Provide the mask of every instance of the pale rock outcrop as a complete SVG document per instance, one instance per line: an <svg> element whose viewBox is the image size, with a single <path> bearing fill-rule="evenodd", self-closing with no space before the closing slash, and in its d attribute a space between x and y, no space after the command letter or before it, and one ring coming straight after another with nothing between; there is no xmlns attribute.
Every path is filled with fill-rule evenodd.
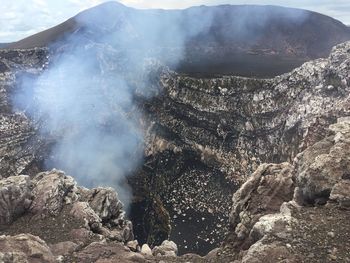
<svg viewBox="0 0 350 263"><path fill-rule="evenodd" d="M290 202L286 202L282 204L279 213L272 214L268 214L260 217L259 221L255 223L250 233L250 239L255 242L259 240L268 235L272 235L281 239L285 239L289 237L292 231L292 223L296 223L296 219L292 215L292 210L296 208L292 206L296 204L292 201Z"/></svg>
<svg viewBox="0 0 350 263"><path fill-rule="evenodd" d="M89 205L102 220L102 221L107 222L113 223L117 225L119 219L123 220L125 214L122 210L123 205L119 200L117 194L115 190L111 188L96 188L90 190L86 192L82 199L88 201Z"/></svg>
<svg viewBox="0 0 350 263"><path fill-rule="evenodd" d="M347 180L342 180L338 183L334 185L330 194L330 200L338 203L340 207L346 209L350 209L350 183L349 179Z"/></svg>
<svg viewBox="0 0 350 263"><path fill-rule="evenodd" d="M152 256L152 251L150 247L149 248L148 244L143 244L141 248L141 253L148 256Z"/></svg>
<svg viewBox="0 0 350 263"><path fill-rule="evenodd" d="M145 263L147 262L144 257L141 253L130 252L130 250L125 248L126 247L119 243L107 243L104 241L99 242L94 242L85 247L81 250L75 253L72 258L72 261L80 263L91 262L107 263L111 262L126 263L133 263L137 262L141 263Z"/></svg>
<svg viewBox="0 0 350 263"><path fill-rule="evenodd" d="M235 241L235 247L238 248L242 246L249 247L256 239L249 236L255 224L265 215L269 218L269 214L279 212L282 203L291 200L293 196L294 186L292 168L291 164L285 163L280 164L263 164L251 176L233 196L233 207L230 216L230 221L232 229L232 237Z"/></svg>
<svg viewBox="0 0 350 263"><path fill-rule="evenodd" d="M258 263L269 262L278 263L276 262L285 263L300 263L301 259L289 251L287 247L282 244L278 242L268 243L264 244L262 239L258 242L251 246L247 253L239 263Z"/></svg>
<svg viewBox="0 0 350 263"><path fill-rule="evenodd" d="M0 180L0 225L9 224L13 222L16 218L26 212L29 208L32 202L33 195L32 192L32 186L30 182L30 177L22 175L20 176L12 176L5 179Z"/></svg>
<svg viewBox="0 0 350 263"><path fill-rule="evenodd" d="M89 190L84 188L80 188L72 177L65 175L63 171L51 170L53 171L40 173L32 179L28 176L23 175L10 177L0 180L0 221L1 225L11 224L17 217L28 215L33 222L37 219L44 220L45 218L60 217L74 218L75 222L82 222L81 226L85 226L88 231L91 231L91 235L95 234L102 235L104 238L126 242L133 239L133 232L131 222L125 219L122 203L119 200L115 191L110 188L101 188ZM67 228L67 231L72 231L72 237L78 232Z"/></svg>
<svg viewBox="0 0 350 263"><path fill-rule="evenodd" d="M177 256L178 250L177 246L173 241L165 240L164 240L160 246L155 246L152 250L152 254L155 256L164 256L173 257Z"/></svg>
<svg viewBox="0 0 350 263"><path fill-rule="evenodd" d="M31 213L43 216L48 215L54 216L58 214L62 209L65 204L69 204L78 200L77 189L77 185L73 178L65 175L62 171L52 170L53 171L40 173L34 177L32 181L34 185L32 192L34 196L33 202L30 208Z"/></svg>
<svg viewBox="0 0 350 263"><path fill-rule="evenodd" d="M330 130L334 133L334 136L329 137L316 143L298 155L295 159L295 163L297 175L297 183L299 187L300 194L305 202L314 204L315 203L323 204L327 202L330 197L331 192L333 191L332 198L330 199L336 200L339 198L346 202L347 197L344 194L348 188L347 180L345 179L349 176L350 166L350 161L348 157L350 153L350 123L346 120L340 119L339 122L330 126Z"/></svg>
<svg viewBox="0 0 350 263"><path fill-rule="evenodd" d="M35 236L28 234L20 234L15 236L6 236L4 235L0 236L0 262L22 263L26 262L31 263L42 263L40 262L52 263L56 262L55 258L46 243L41 239Z"/></svg>
<svg viewBox="0 0 350 263"><path fill-rule="evenodd" d="M310 146L296 157L293 165L287 164L263 164L258 169L234 195L234 203L230 219L231 226L234 232L229 233L227 243L236 250L234 254L238 262L244 263L257 262L319 262L319 257L313 256L318 249L316 246L304 247L316 239L319 245L326 243L325 247L333 246L338 248L329 249L328 257L332 260L338 259L335 254L346 255L346 248L344 243L340 240L338 245L335 236L342 236L346 226L336 226L325 222L334 222L346 218L350 203L349 193L350 189L349 175L350 123L349 118L340 118L336 124L331 124L329 136ZM324 228L325 234L317 233L317 221ZM263 176L270 176L270 180L262 180ZM265 206L259 208L259 198ZM275 197L276 207L270 203ZM312 214L321 215L325 218L317 218ZM323 255L325 250L321 247L319 253ZM309 207L314 204L318 210ZM266 187L270 191L260 191ZM281 166L288 172L282 172Z"/></svg>
<svg viewBox="0 0 350 263"><path fill-rule="evenodd" d="M90 229L94 232L100 233L101 231L102 226L102 222L101 218L97 215L87 202L77 202L75 203L74 203L72 208L70 212L72 216L85 222L85 224L86 228Z"/></svg>

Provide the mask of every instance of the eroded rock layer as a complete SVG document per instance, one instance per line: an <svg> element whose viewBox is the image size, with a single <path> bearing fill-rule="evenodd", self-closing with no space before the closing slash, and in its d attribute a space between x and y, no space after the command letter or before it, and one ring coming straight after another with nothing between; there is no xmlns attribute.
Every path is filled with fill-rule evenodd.
<svg viewBox="0 0 350 263"><path fill-rule="evenodd" d="M136 181L146 182L134 187L136 193L157 193L170 212L173 229L172 236L179 244L180 250L188 245L182 241L187 238L183 233L184 221L191 225L202 224L213 230L213 225L221 229L222 222L226 221L231 204L227 198L235 192L238 185L242 182L262 163L293 161L294 157L305 148L312 145L329 133L328 126L341 117L349 115L349 86L350 82L349 67L349 58L350 43L344 43L334 48L329 58L308 62L290 73L271 79L251 79L227 76L213 79L202 79L186 77L175 74L164 74L160 81L163 94L144 104L149 122L146 139L146 162ZM191 249L208 249L211 242L217 243L222 237L223 232L210 230L198 235L198 246ZM189 215L196 219L192 221L180 215ZM206 243L200 241L207 238Z"/></svg>
<svg viewBox="0 0 350 263"><path fill-rule="evenodd" d="M124 212L115 192L111 189L101 188L90 190L77 186L73 178L55 170L38 174L32 179L24 175L10 177L0 180L0 216L3 235L0 238L0 261L5 262L141 262L191 262L202 263L225 262L245 263L256 262L350 262L349 243L350 188L347 165L350 146L350 122L348 118L339 118L338 122L329 126L329 136L317 142L296 156L292 164L287 163L275 164L262 164L239 189L233 196L233 206L230 214L229 231L222 247L214 250L204 257L192 254L187 254L180 257L176 256L178 249L173 241L165 241L151 250L147 244L143 244L141 248L133 238L130 223L124 219Z"/></svg>
<svg viewBox="0 0 350 263"><path fill-rule="evenodd" d="M223 263L234 258L239 262L279 262L283 260L287 262L350 262L350 255L348 250L349 242L349 223L346 219L349 215L349 186L347 176L347 171L350 123L348 119L340 118L337 123L330 126L330 136L316 143L297 155L292 165L287 163L279 164L263 164L233 196L233 208L230 215L230 231L226 242L226 248L221 255Z"/></svg>
<svg viewBox="0 0 350 263"><path fill-rule="evenodd" d="M350 55L350 43L346 42L334 48L329 58L309 62L289 73L272 79L253 79L226 76L212 79L204 79L185 77L161 68L156 71L157 75L152 84L161 88L161 94L150 100L139 99L138 104L144 113L145 149L145 161L139 171L129 180L135 192L132 218L141 243L160 244L170 233L169 223L172 227L171 237L178 243L180 253L195 250L205 252L217 246L223 238L231 206L231 196L242 182L262 163L293 161L297 154L332 132L327 127L338 119L349 115ZM41 123L33 123L25 113L14 110L11 95L16 89L18 72L25 72L33 77L50 66L51 54L45 49L1 51L0 116L0 177L5 178L26 173L34 176L43 166L53 138L42 138L37 131ZM304 201L310 204L324 202L323 198L337 199L344 195L344 183L333 189L325 181L324 186L315 186L312 176L306 180L302 176L298 179L306 184L300 190ZM315 174L320 168L319 158L306 167L300 167L300 174L307 176ZM267 168L267 173L277 178L288 173L288 164ZM255 224L256 217L248 224L241 224L242 229L236 232L242 236L247 236L250 231L243 228ZM281 201L273 201L265 203L267 211L275 211ZM29 200L23 192L23 200L15 204L23 209L29 206ZM17 216L20 209L7 214L2 220L6 222ZM75 209L88 209L84 200L73 205ZM289 191L296 182L280 180ZM96 59L105 59L113 48L103 49L104 54ZM102 211L99 217L109 220L110 215ZM42 209L41 203L36 203L32 209ZM132 85L141 85L136 77ZM340 172L335 177L348 177ZM103 60L103 65L115 62ZM276 185L267 179L266 184ZM341 202L347 204L346 198Z"/></svg>

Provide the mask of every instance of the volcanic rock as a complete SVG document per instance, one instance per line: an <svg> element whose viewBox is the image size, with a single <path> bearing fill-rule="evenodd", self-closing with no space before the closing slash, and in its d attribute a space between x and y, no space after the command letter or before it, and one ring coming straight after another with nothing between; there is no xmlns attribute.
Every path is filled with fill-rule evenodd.
<svg viewBox="0 0 350 263"><path fill-rule="evenodd" d="M141 248L141 253L145 255L151 256L152 255L152 251L148 245L149 244L143 244Z"/></svg>
<svg viewBox="0 0 350 263"><path fill-rule="evenodd" d="M72 254L78 246L76 243L69 241L65 241L67 242L61 242L50 246L50 248L52 252L56 257L60 256L64 256Z"/></svg>
<svg viewBox="0 0 350 263"><path fill-rule="evenodd" d="M46 243L41 239L35 236L28 234L21 234L14 236L8 236L4 235L0 236L0 262L12 262L16 263L25 262L33 263L44 262L52 263L56 261L52 253Z"/></svg>
<svg viewBox="0 0 350 263"><path fill-rule="evenodd" d="M305 202L312 203L327 202L334 187L332 199L346 202L346 194L344 194L348 186L347 181L341 178L346 178L348 169L350 168L350 164L347 159L350 134L349 135L350 126L350 122L345 121L331 125L330 130L336 134L317 143L316 143L297 156L295 161L297 166L298 176L297 178L300 192Z"/></svg>
<svg viewBox="0 0 350 263"><path fill-rule="evenodd" d="M0 178L23 174L26 169L34 169L33 175L40 171L36 166L43 160L40 156L45 146L42 142L40 137L35 131L35 126L23 112L15 112L13 109L13 103L11 95L17 84L16 74L28 74L33 76L43 71L47 64L48 53L46 49L39 49L35 48L28 50L2 50L0 55L2 63L6 64L6 68L3 68L0 73L0 157Z"/></svg>
<svg viewBox="0 0 350 263"><path fill-rule="evenodd" d="M283 220L284 219L279 217L270 215L279 211L282 204L283 203L292 199L294 190L293 173L292 174L293 167L287 163L283 163L281 164L264 164L259 167L233 196L233 208L230 217L231 226L237 242L236 246L249 246L253 243L261 238L250 240L252 236L256 236L258 231L263 236L264 229L270 229L274 227L272 221L278 222ZM266 226L266 223L271 225Z"/></svg>
<svg viewBox="0 0 350 263"><path fill-rule="evenodd" d="M77 189L76 183L72 177L66 175L60 171L53 170L49 172L40 173L33 178L32 182L34 185L32 192L34 196L34 198L30 208L31 213L43 216L48 215L54 216L59 214L65 204L69 204L74 202L78 200Z"/></svg>
<svg viewBox="0 0 350 263"><path fill-rule="evenodd" d="M144 164L129 180L134 192L134 202L131 206L131 219L135 222L136 238L132 234L130 222L125 219L118 197L110 188L88 190L77 186L73 179L56 170L43 173L51 148L60 137L56 134L43 138L38 130L45 120L28 114L25 107L19 110L12 99L14 93L23 93L30 99L31 93L20 89L23 76L34 79L54 63L57 54L45 48L0 50L0 160L1 192L0 203L1 233L13 236L26 231L41 237L50 245L71 241L84 247L76 257L83 261L99 250L113 256L124 247L119 243L136 239L153 247L170 238L178 244L179 254L195 249L203 254L219 245L226 231L225 222L230 221L229 232L225 245L232 251L226 254L225 247L217 253L217 257L229 255L228 261L250 259L255 252L258 258L267 258L269 250L284 257L290 256L284 247L296 257L314 255L310 262L319 260L332 247L337 260L348 260L344 249L348 243L347 235L348 181L349 125L344 117L350 116L349 94L350 90L350 41L334 47L329 57L308 62L289 73L270 79L261 79L226 76L211 78L198 78L181 75L158 65L152 72L149 83L159 96L146 97L138 96L142 87L141 78L125 70L119 72L136 89L135 100L143 112L142 126L145 136ZM106 59L118 54L118 50L108 44L92 42L87 45L95 48L101 71L113 74L115 68L124 68L121 62ZM326 237L328 232L334 232L342 246ZM338 221L342 223L334 229L328 229ZM104 257L101 251L93 261ZM234 192L234 206L230 201ZM102 260L110 260L108 255ZM35 109L35 97L32 105ZM316 231L318 227L325 231Z"/></svg>
<svg viewBox="0 0 350 263"><path fill-rule="evenodd" d="M0 225L9 224L13 222L19 216L20 216L28 210L32 203L33 195L31 191L30 178L27 176L13 176L2 180L0 180Z"/></svg>
<svg viewBox="0 0 350 263"><path fill-rule="evenodd" d="M349 209L350 207L350 182L347 180L343 180L338 183L334 185L330 194L330 200L338 203L340 207L347 209Z"/></svg>
<svg viewBox="0 0 350 263"><path fill-rule="evenodd" d="M252 79L225 76L220 78L204 79L185 77L161 68L157 71L160 75L153 84L161 88L161 95L145 102L140 102L145 112L146 147L145 152L145 165L130 181L138 201L131 208L137 236L141 243L159 244L170 235L169 223L173 226L172 238L178 243L180 251L186 245L180 240L198 238L193 236L185 237L174 233L188 233L182 230L187 225L179 215L192 213L195 220L210 219L202 221L203 228L214 229L199 235L199 240L209 240L200 244L207 251L217 247L226 229L213 226L222 225L227 220L230 207L230 197L240 184L262 163L292 161L298 153L319 141L333 131L326 129L338 119L349 115L349 103L347 94L349 90L349 57L350 43L344 43L334 48L329 58L309 62L290 73L271 79ZM33 76L40 74L52 58L46 48L29 50L4 50L0 52L2 60L7 66L1 77L1 119L0 126L2 139L0 143L0 168L2 177L15 176L27 171L32 176L36 175L38 170L42 170L42 164L50 149L49 143L56 138L42 138L35 130L35 126L24 113L12 110L11 95L16 89L16 75L13 70L20 70ZM314 187L311 176L301 189L301 197L310 203L326 201L331 191L332 184L321 186L306 197L307 187ZM108 197L115 204L113 210L107 213L101 205L92 205L94 212L106 218L112 226L121 215L114 213L118 204ZM302 172L297 180L303 180L303 173L312 173L318 163L309 157L310 164L304 161L305 167L298 165ZM319 153L327 154L331 143L325 140L319 144ZM140 207L150 207L137 213L151 212L148 216L140 217L132 212ZM335 174L337 180L347 174ZM335 88L331 91L327 89L330 84ZM83 189L80 196L85 196ZM87 198L81 202L89 202ZM99 200L95 204L103 204Z"/></svg>
<svg viewBox="0 0 350 263"><path fill-rule="evenodd" d="M140 250L140 248L137 240L133 240L133 241L126 242L128 243L126 244L128 248L130 248L131 251L136 252Z"/></svg>
<svg viewBox="0 0 350 263"><path fill-rule="evenodd" d="M78 202L74 203L71 211L71 215L78 219L82 220L86 222L85 226L89 229L91 229L93 232L100 233L102 232L102 221L89 205L87 202Z"/></svg>
<svg viewBox="0 0 350 263"><path fill-rule="evenodd" d="M152 251L153 255L158 256L173 256L175 257L177 255L178 251L177 245L172 241L164 240L160 246L158 246L154 247Z"/></svg>
<svg viewBox="0 0 350 263"><path fill-rule="evenodd" d="M132 252L126 250L122 244L118 243L95 242L90 244L81 250L75 253L69 258L71 260L68 262L77 262L81 263L88 262L105 262L103 263L112 262L128 263L137 262L146 262L141 254Z"/></svg>
<svg viewBox="0 0 350 263"><path fill-rule="evenodd" d="M84 193L85 194L83 198L85 200L89 203L89 205L101 219L105 222L114 220L113 224L117 225L119 224L118 220L124 220L124 214L121 210L123 206L119 200L115 191L111 188L97 188L91 190Z"/></svg>
<svg viewBox="0 0 350 263"><path fill-rule="evenodd" d="M241 263L250 263L273 262L281 262L296 263L301 262L299 258L288 250L284 245L277 242L266 244L261 243L263 242L258 242L250 248L246 256L242 259Z"/></svg>
<svg viewBox="0 0 350 263"><path fill-rule="evenodd" d="M31 179L27 176L21 175L0 180L0 191L3 193L0 198L0 203L3 204L1 212L2 223L0 229L4 233L12 234L12 235L24 232L29 232L39 236L47 242L52 243L67 244L62 242L72 241L77 243L86 242L90 240L103 238L123 242L127 242L133 238L132 227L131 222L120 216L125 213L122 209L122 205L117 196L110 188L104 189L103 188L88 190L79 188L73 178L60 171L52 170L53 171L40 173ZM89 203L85 201L86 195L91 197L91 193L98 193L94 198L88 199L95 207L103 207L102 211L100 210L96 213ZM101 206L98 202L102 200L108 200Z"/></svg>
<svg viewBox="0 0 350 263"><path fill-rule="evenodd" d="M234 204L230 219L232 229L227 238L225 248L216 253L223 263L231 257L237 259L241 262L279 262L283 260L287 262L321 262L326 257L336 261L340 257L347 260L348 256L346 239L348 223L346 219L348 215L348 180L344 180L342 172L346 172L347 155L350 127L348 119L341 118L336 124L330 125L331 135L309 147L295 158L293 165L287 164L263 164L258 169L234 195ZM278 176L271 176L271 172L264 174L265 168L275 168ZM270 184L257 181L265 176L270 176ZM261 198L266 206L261 206L255 196ZM269 200L275 200L276 206L271 206ZM232 256L228 257L222 256L225 251ZM317 198L324 198L324 202L317 202ZM330 253L327 252L327 247L333 247ZM280 190L288 186L286 193ZM270 191L258 191L265 187ZM278 169L285 166L285 174L282 169ZM316 206L310 208L310 203ZM270 193L277 195L271 197Z"/></svg>
<svg viewBox="0 0 350 263"><path fill-rule="evenodd" d="M207 79L192 78L174 74L161 79L163 94L146 103L146 110L150 125L146 138L146 165L132 184L136 193L159 193L160 199L169 210L174 233L183 232L182 218L178 216L178 211L187 214L199 213L199 218L209 218L211 214L216 218L215 225L220 224L227 219L230 201L226 198L238 189L236 185L243 181L262 163L279 163L287 161L291 163L297 154L330 134L329 125L335 123L338 118L349 115L349 60L348 52L350 46L348 42L334 48L329 58L308 62L290 73L271 79L250 79L226 76L221 78ZM185 237L173 233L172 237L179 246L180 250L187 245L181 242ZM214 243L224 234L220 232L213 236ZM331 83L336 89L331 92L326 87ZM134 218L136 225L148 225L143 223ZM152 182L152 184L141 184L135 182ZM212 237L210 233L206 233L210 241ZM137 233L145 232L141 228ZM208 250L215 248L206 246ZM220 93L223 88L226 92ZM148 241L146 236L143 241Z"/></svg>

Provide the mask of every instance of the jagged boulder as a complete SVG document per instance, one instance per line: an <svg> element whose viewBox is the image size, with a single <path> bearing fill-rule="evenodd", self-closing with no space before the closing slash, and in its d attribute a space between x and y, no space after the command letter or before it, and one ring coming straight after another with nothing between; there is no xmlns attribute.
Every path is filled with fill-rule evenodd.
<svg viewBox="0 0 350 263"><path fill-rule="evenodd" d="M342 260L349 261L347 246L342 239L347 236L348 222L348 211L350 203L349 193L350 185L348 173L349 169L350 118L340 118L337 123L329 126L329 136L310 146L296 157L293 165L287 163L281 164L262 164L234 195L234 203L230 219L232 229L226 241L232 255L239 262L320 262L326 258L331 261ZM270 180L265 180L263 176L270 176ZM277 176L271 176L273 170Z"/></svg>
<svg viewBox="0 0 350 263"><path fill-rule="evenodd" d="M172 242L174 241L164 240L160 246L155 246L152 250L152 254L155 256L164 256L173 257L177 256L178 250L176 243Z"/></svg>
<svg viewBox="0 0 350 263"><path fill-rule="evenodd" d="M141 248L141 253L145 255L152 256L152 251L148 244L143 244Z"/></svg>
<svg viewBox="0 0 350 263"><path fill-rule="evenodd" d="M284 163L280 164L262 164L251 176L233 196L233 207L230 216L231 229L236 248L243 246L248 247L255 241L250 234L254 225L265 215L278 212L282 203L292 199L294 190L293 173L292 174L293 168L289 163Z"/></svg>
<svg viewBox="0 0 350 263"><path fill-rule="evenodd" d="M85 224L86 228L91 229L93 232L100 233L102 232L102 221L101 219L89 205L87 202L78 202L74 203L72 208L70 212L72 216L85 222Z"/></svg>
<svg viewBox="0 0 350 263"><path fill-rule="evenodd" d="M350 209L350 181L348 180L341 180L341 181L334 185L330 194L330 200L339 204L340 207L346 209Z"/></svg>
<svg viewBox="0 0 350 263"><path fill-rule="evenodd" d="M133 239L133 231L131 222L125 219L122 203L119 200L115 191L110 188L100 188L90 190L78 187L74 179L63 172L54 169L54 170L37 174L32 180L29 176L21 175L0 180L0 229L11 234L15 234L25 232L32 232L46 240L53 242L59 242L71 241L79 243L96 238L101 239L116 240L120 242L126 242ZM38 229L34 228L35 224L38 224ZM15 222L14 219L20 219Z"/></svg>
<svg viewBox="0 0 350 263"><path fill-rule="evenodd" d="M32 192L34 197L32 204L30 208L31 213L43 216L45 215L50 215L54 216L61 212L64 205L72 203L78 200L77 185L73 178L65 175L62 171L52 170L53 171L40 173L34 177L32 181L34 185Z"/></svg>
<svg viewBox="0 0 350 263"><path fill-rule="evenodd" d="M28 234L20 234L15 236L6 236L4 235L0 236L0 262L22 263L26 262L31 263L36 263L43 262L52 263L56 262L55 258L46 243L41 239L35 236Z"/></svg>
<svg viewBox="0 0 350 263"><path fill-rule="evenodd" d="M123 205L119 199L116 191L112 188L95 188L90 190L88 189L79 187L78 193L79 195L79 202L74 203L71 212L72 215L78 219L85 220L86 226L94 231L94 232L102 234L111 239L121 241L129 241L134 239L132 223L125 218L125 211L122 209Z"/></svg>
<svg viewBox="0 0 350 263"><path fill-rule="evenodd" d="M112 188L97 188L86 191L83 191L82 200L86 200L89 205L102 220L103 222L108 223L112 225L120 225L119 219L120 221L124 220L125 213L122 209L123 205L118 198L116 191Z"/></svg>
<svg viewBox="0 0 350 263"><path fill-rule="evenodd" d="M330 126L330 130L334 133L334 135L314 144L296 157L295 163L297 174L297 179L298 189L304 202L313 204L315 203L324 204L329 200L332 191L332 200L342 200L342 203L346 202L346 190L349 189L346 178L349 178L350 165L350 161L348 157L350 153L350 122L340 119L339 122Z"/></svg>
<svg viewBox="0 0 350 263"><path fill-rule="evenodd" d="M66 241L64 242L60 242L56 244L51 245L50 248L52 252L56 257L68 255L72 254L78 246L76 243L70 241Z"/></svg>
<svg viewBox="0 0 350 263"><path fill-rule="evenodd" d="M289 237L292 231L292 225L296 220L292 217L292 213L294 202L288 202L290 203L284 202L280 207L280 211L262 216L253 226L250 233L250 240L256 242L264 237L268 235L272 235L281 239L285 239Z"/></svg>
<svg viewBox="0 0 350 263"><path fill-rule="evenodd" d="M16 218L24 213L28 210L32 203L33 194L32 193L32 186L30 182L30 177L22 175L20 176L15 176L9 177L0 181L0 225L4 225L12 223Z"/></svg>

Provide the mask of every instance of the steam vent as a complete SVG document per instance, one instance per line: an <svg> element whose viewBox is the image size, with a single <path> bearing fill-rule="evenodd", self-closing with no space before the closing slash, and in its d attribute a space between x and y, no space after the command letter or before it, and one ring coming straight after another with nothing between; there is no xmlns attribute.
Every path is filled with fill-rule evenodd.
<svg viewBox="0 0 350 263"><path fill-rule="evenodd" d="M137 9L114 2L106 2L81 12L59 25L17 41L3 41L0 50L0 263L78 262L213 263L279 263L350 262L350 27L331 17L307 10L272 6L238 5L201 6L184 9Z"/></svg>

